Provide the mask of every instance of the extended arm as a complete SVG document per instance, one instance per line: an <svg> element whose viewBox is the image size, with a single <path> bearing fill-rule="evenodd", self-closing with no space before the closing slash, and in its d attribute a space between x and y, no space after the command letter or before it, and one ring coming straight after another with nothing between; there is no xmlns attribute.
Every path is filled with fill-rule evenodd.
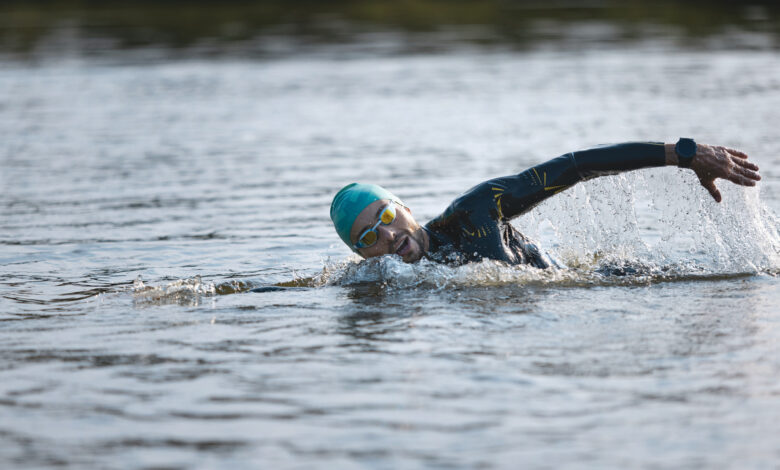
<svg viewBox="0 0 780 470"><path fill-rule="evenodd" d="M644 168L678 164L674 144L652 143L623 143L566 154L515 175L491 180L473 189L492 195L495 205L490 211L496 218L508 220L525 213L544 200L572 186L578 182L601 176ZM691 165L703 185L717 201L721 200L720 194L714 184L715 178L723 178L741 185L752 186L760 179L757 166L747 160L747 155L736 150L699 144Z"/></svg>
<svg viewBox="0 0 780 470"><path fill-rule="evenodd" d="M579 182L597 177L643 168L663 166L667 164L665 147L663 143L626 143L599 147L566 154L526 170L516 175L499 178L487 182L495 193L501 193L495 198L497 214L501 219L508 220L525 213L544 200L570 187Z"/></svg>

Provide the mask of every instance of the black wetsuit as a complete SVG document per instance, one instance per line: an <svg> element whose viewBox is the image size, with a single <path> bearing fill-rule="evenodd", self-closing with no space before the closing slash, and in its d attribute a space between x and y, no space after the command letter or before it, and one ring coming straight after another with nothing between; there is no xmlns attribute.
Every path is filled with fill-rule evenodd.
<svg viewBox="0 0 780 470"><path fill-rule="evenodd" d="M430 240L427 256L434 260L456 264L480 260L485 258L502 261L511 264L528 264L541 268L551 266L540 249L510 224L510 220L530 210L545 199L566 189L581 181L625 171L665 165L664 143L623 143L566 154L515 175L491 179L474 187L453 201L445 211L424 226Z"/></svg>

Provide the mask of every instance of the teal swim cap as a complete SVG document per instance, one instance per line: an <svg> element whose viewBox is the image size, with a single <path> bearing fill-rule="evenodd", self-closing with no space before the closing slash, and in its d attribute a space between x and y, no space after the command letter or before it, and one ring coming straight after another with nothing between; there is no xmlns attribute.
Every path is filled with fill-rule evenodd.
<svg viewBox="0 0 780 470"><path fill-rule="evenodd" d="M351 229L358 215L369 205L377 200L388 199L402 205L404 204L399 198L380 186L374 184L352 183L343 188L334 196L330 210L330 216L334 224L336 230L341 239L354 251L353 244L350 239L350 235Z"/></svg>

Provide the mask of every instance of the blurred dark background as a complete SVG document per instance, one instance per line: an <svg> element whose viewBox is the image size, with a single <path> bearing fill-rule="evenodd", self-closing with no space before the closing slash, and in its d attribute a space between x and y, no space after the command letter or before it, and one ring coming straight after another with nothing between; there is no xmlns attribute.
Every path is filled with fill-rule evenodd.
<svg viewBox="0 0 780 470"><path fill-rule="evenodd" d="M146 1L91 1L83 0L31 1L0 2L0 55L21 59L74 51L87 55L109 54L118 49L142 49L152 46L178 56L240 56L259 57L312 52L336 45L357 53L428 53L456 47L474 47L526 49L556 41L571 48L584 44L635 41L664 37L675 41L675 47L779 48L780 42L780 6L774 1L593 1L428 0L278 1L186 1L168 0Z"/></svg>

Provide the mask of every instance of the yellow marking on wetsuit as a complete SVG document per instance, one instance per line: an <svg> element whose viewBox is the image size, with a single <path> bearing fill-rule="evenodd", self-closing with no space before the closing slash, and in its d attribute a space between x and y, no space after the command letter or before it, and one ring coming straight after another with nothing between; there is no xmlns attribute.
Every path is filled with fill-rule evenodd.
<svg viewBox="0 0 780 470"><path fill-rule="evenodd" d="M546 186L546 172L543 173L544 179L543 185Z"/></svg>
<svg viewBox="0 0 780 470"><path fill-rule="evenodd" d="M497 193L493 195L495 200L496 198L496 205L498 213L499 219L499 220L503 220L503 215L501 205L501 198L505 189L505 188L494 187L490 188Z"/></svg>
<svg viewBox="0 0 780 470"><path fill-rule="evenodd" d="M470 236L475 236L478 238L486 237L487 236L487 232L485 228L483 227L479 227L473 232L468 231L467 229L463 228L462 229L464 233Z"/></svg>
<svg viewBox="0 0 780 470"><path fill-rule="evenodd" d="M568 187L568 185L556 185L558 186L553 186L545 187L544 190L546 191L553 190L557 189L562 190ZM563 189L559 189L560 188L561 188Z"/></svg>
<svg viewBox="0 0 780 470"><path fill-rule="evenodd" d="M542 180L537 171L535 168L532 168L536 176L539 181L540 185L542 182Z"/></svg>

